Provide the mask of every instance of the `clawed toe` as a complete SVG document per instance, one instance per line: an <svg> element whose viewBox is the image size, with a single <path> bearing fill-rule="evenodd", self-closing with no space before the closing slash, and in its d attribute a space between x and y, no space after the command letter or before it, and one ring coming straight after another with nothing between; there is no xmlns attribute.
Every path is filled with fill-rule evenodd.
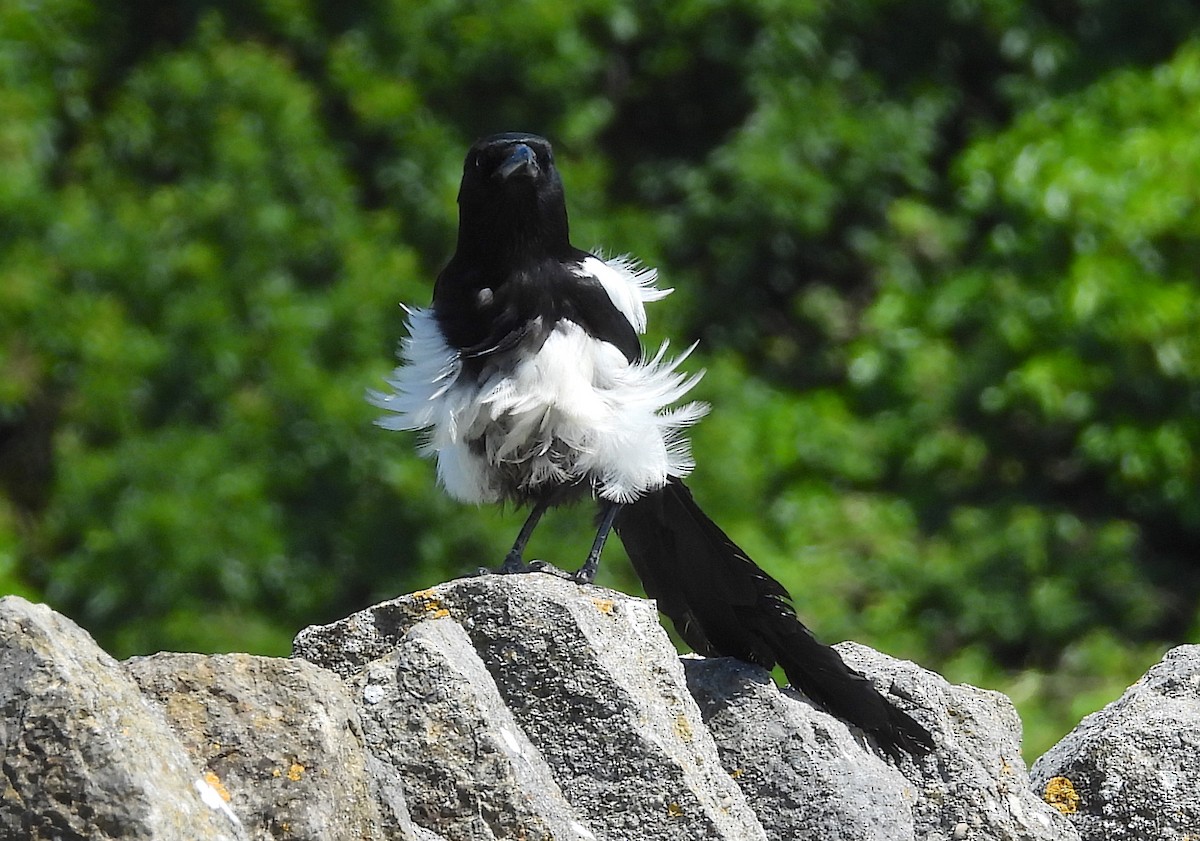
<svg viewBox="0 0 1200 841"><path fill-rule="evenodd" d="M476 572L477 576L494 575L522 574L536 570L533 564L527 564L518 556L514 556L510 554L499 567L494 568L484 567L478 568Z"/></svg>
<svg viewBox="0 0 1200 841"><path fill-rule="evenodd" d="M573 580L572 574L557 567L546 561L536 560L529 563L528 567L530 571L548 574L562 579Z"/></svg>
<svg viewBox="0 0 1200 841"><path fill-rule="evenodd" d="M574 572L563 570L546 561L536 560L526 563L519 559L510 556L497 568L481 567L476 569L475 576L522 574L538 572L580 584L591 584L594 577L594 569L590 570L586 565L579 570Z"/></svg>
<svg viewBox="0 0 1200 841"><path fill-rule="evenodd" d="M594 578L595 570L585 566L574 572L565 571L545 561L537 560L529 564L530 571L546 573L562 579L572 581L578 584L591 584Z"/></svg>

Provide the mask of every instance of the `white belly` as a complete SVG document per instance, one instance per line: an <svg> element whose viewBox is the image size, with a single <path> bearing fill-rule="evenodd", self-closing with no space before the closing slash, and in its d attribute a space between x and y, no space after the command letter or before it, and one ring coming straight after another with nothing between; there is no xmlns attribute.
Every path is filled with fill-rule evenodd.
<svg viewBox="0 0 1200 841"><path fill-rule="evenodd" d="M614 346L594 339L575 323L560 321L537 353L510 367L473 379L445 343L430 311L413 311L401 352L404 362L389 381L395 394L373 396L373 402L392 413L379 422L390 428L426 430L425 452L437 458L439 480L451 495L466 502L529 501L550 488L581 483L601 498L624 503L663 485L669 477L687 475L693 463L682 429L699 419L708 407L693 402L670 410L700 379L676 371L684 356L666 363L662 351L652 360L630 364Z"/></svg>

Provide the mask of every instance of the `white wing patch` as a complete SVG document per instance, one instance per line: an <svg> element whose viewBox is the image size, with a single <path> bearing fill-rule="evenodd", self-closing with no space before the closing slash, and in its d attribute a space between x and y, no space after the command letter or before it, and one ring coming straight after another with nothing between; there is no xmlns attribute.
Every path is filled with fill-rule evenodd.
<svg viewBox="0 0 1200 841"><path fill-rule="evenodd" d="M590 256L582 262L576 272L580 277L593 276L602 284L616 308L627 318L638 334L644 334L647 324L647 318L644 304L660 300L672 293L673 289L659 289L654 285L657 278L657 269L643 266L627 254L605 260Z"/></svg>
<svg viewBox="0 0 1200 841"><path fill-rule="evenodd" d="M704 372L688 375L678 370L693 348L668 361L665 343L653 358L630 363L615 346L592 337L572 321L559 321L537 353L485 368L479 379L467 375L456 352L446 344L430 309L409 310L408 335L398 350L401 363L388 380L392 393L369 392L368 400L388 413L377 422L384 428L425 431L422 454L436 456L439 479L450 495L467 502L493 502L524 495L545 484L588 482L599 497L623 503L664 485L670 476L685 476L694 466L684 430L708 412L705 404L693 402L669 409L695 386ZM645 329L645 302L661 299L669 292L653 288L654 270L636 268L625 258L607 263L589 257L580 270L599 278L614 304L640 333Z"/></svg>

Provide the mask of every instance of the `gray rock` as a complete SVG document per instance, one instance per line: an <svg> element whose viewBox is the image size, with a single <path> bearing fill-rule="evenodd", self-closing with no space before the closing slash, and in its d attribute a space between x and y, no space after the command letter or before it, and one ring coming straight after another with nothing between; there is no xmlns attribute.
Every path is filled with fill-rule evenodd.
<svg viewBox="0 0 1200 841"><path fill-rule="evenodd" d="M1169 841L1199 837L1200 827L1200 646L1188 645L1173 649L1115 702L1091 715L1035 763L1031 774L1035 789L1061 805L1083 839L1113 841Z"/></svg>
<svg viewBox="0 0 1200 841"><path fill-rule="evenodd" d="M16 839L157 839L161 841L199 841L203 839L245 839L245 833L216 790L202 778L158 710L143 697L120 664L98 648L86 632L49 608L10 595L0 599L0 750L3 754L3 780L0 798L0 837Z"/></svg>
<svg viewBox="0 0 1200 841"><path fill-rule="evenodd" d="M159 654L127 660L126 666L145 694L157 701L194 762L241 819L251 839L278 841L285 839L381 839L412 836L403 800L394 798L400 781L377 776L381 771L395 778L394 770L369 765L358 714L343 683L336 675L303 661L245 655Z"/></svg>
<svg viewBox="0 0 1200 841"><path fill-rule="evenodd" d="M1009 699L1001 694L965 685L951 685L945 679L910 662L896 660L853 642L836 645L847 663L872 679L879 690L897 697L931 732L937 745L936 752L916 762L906 761L900 768L917 792L913 813L915 837L927 841L1071 841L1079 836L1069 822L1032 791L1020 753L1021 722Z"/></svg>
<svg viewBox="0 0 1200 841"><path fill-rule="evenodd" d="M769 839L781 841L902 841L914 838L913 809L918 791L897 769L871 751L841 721L820 710L798 694L780 689L766 670L729 658L709 659L690 657L684 659L689 687L718 746L724 767L738 782L763 825Z"/></svg>
<svg viewBox="0 0 1200 841"><path fill-rule="evenodd" d="M468 578L384 603L326 627L305 629L294 641L296 654L347 676L394 649L413 626L423 619L449 616L465 628L511 714L549 764L564 795L596 835L608 839L761 839L766 837L738 787L721 768L716 748L685 685L682 668L651 603L592 587L583 587L545 575Z"/></svg>
<svg viewBox="0 0 1200 841"><path fill-rule="evenodd" d="M876 755L861 735L792 692L776 688L765 671L735 661L686 658L687 679L650 602L542 575L460 580L383 604L297 636L296 651L315 663L238 655L157 655L118 665L69 619L15 597L0 599L0 838L29 839L392 839L436 841L441 837L409 820L405 789L421 822L450 839L772 839L970 841L1188 838L1200 821L1200 646L1176 648L1118 701L1088 719L1036 764L1030 783L1019 754L1020 722L1006 697L967 686L952 686L937 675L849 642L838 646L844 658L934 733L935 753L893 766ZM1042 800L1041 793L1071 814L1069 818Z"/></svg>
<svg viewBox="0 0 1200 841"><path fill-rule="evenodd" d="M406 781L407 800L417 822L454 839L477 841L506 838L592 841L596 836L580 821L556 784L548 766L505 707L496 686L463 629L449 617L418 622L389 654L369 663L348 681L362 712L366 741L376 756L391 764Z"/></svg>

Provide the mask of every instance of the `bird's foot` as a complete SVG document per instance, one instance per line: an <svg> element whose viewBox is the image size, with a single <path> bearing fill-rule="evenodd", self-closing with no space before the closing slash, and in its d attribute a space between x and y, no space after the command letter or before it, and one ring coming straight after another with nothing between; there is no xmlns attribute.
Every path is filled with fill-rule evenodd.
<svg viewBox="0 0 1200 841"><path fill-rule="evenodd" d="M594 566L585 563L583 567L574 572L565 571L555 566L548 561L536 560L526 563L520 556L510 553L499 567L495 568L483 567L477 569L476 576L522 574L534 572L540 572L580 584L592 584L595 577L596 570Z"/></svg>
<svg viewBox="0 0 1200 841"><path fill-rule="evenodd" d="M506 575L511 574L522 574L538 570L534 565L541 562L525 563L519 554L509 553L501 565L496 568L482 567L477 569L476 574L480 576L496 574Z"/></svg>
<svg viewBox="0 0 1200 841"><path fill-rule="evenodd" d="M541 572L580 584L592 584L595 576L595 568L589 569L587 565L574 572L569 572L561 569L546 561L534 560L528 565L529 571Z"/></svg>

